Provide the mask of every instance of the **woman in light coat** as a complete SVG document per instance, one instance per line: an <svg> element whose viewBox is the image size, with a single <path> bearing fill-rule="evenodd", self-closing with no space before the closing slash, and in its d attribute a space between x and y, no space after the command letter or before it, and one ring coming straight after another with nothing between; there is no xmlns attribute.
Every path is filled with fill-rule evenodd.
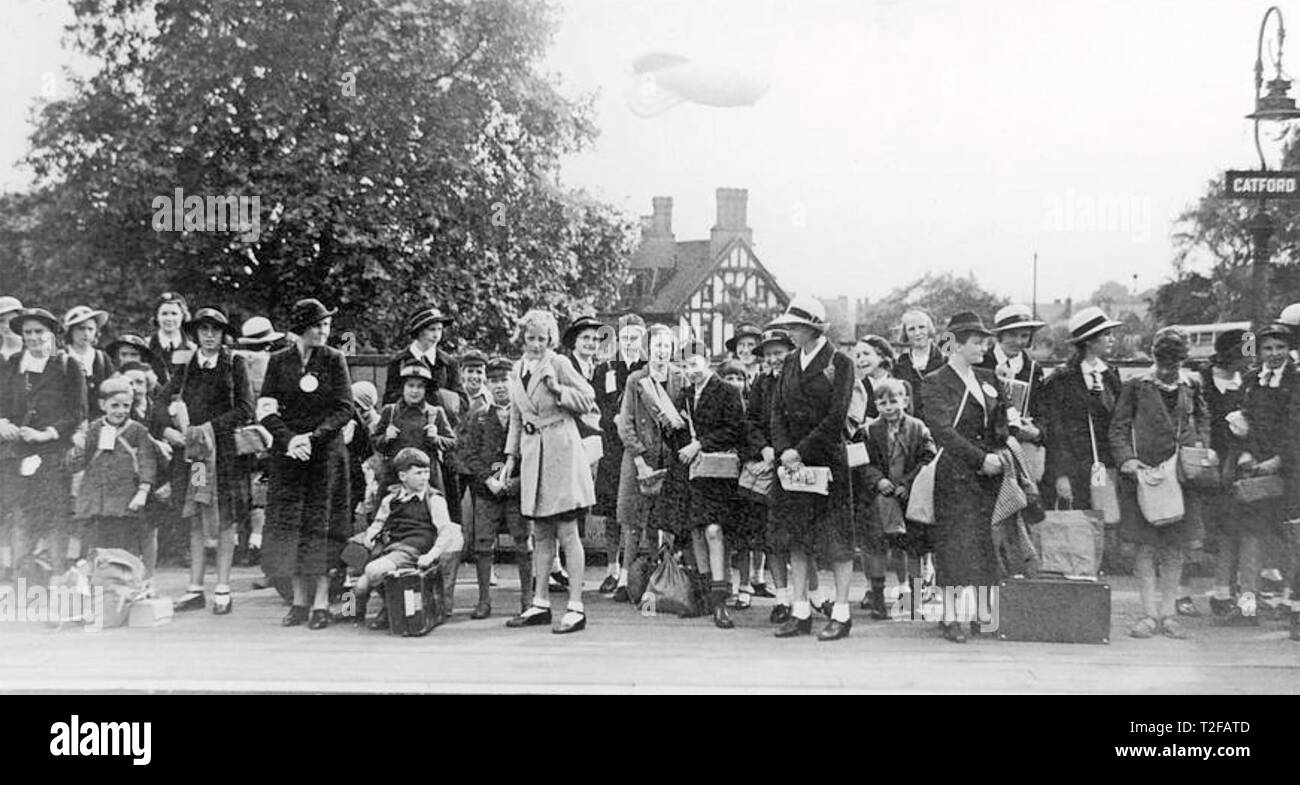
<svg viewBox="0 0 1300 785"><path fill-rule="evenodd" d="M573 579L567 611L552 631L560 635L585 629L586 617L582 597L582 579L585 569L585 555L578 531L578 520L595 502L594 480L578 429L578 417L598 414L592 388L570 363L553 350L560 336L554 316L545 310L529 311L519 323L525 351L511 375L511 421L507 439L505 475L510 476L517 464L520 469L520 505L522 515L534 522L536 542L534 567L538 579L533 605L507 624L513 628L551 623L549 588L545 579L559 539Z"/></svg>

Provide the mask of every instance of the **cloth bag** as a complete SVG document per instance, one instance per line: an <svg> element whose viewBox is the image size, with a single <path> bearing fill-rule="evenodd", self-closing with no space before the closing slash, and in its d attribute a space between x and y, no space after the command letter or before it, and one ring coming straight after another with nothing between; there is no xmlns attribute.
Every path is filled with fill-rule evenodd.
<svg viewBox="0 0 1300 785"><path fill-rule="evenodd" d="M866 443L864 442L849 442L846 446L846 455L849 468L855 468L868 465L870 461Z"/></svg>
<svg viewBox="0 0 1300 785"><path fill-rule="evenodd" d="M743 498L762 503L768 503L775 474L775 470L773 466L763 461L749 461L742 465L738 481L739 495Z"/></svg>
<svg viewBox="0 0 1300 785"><path fill-rule="evenodd" d="M664 483L668 473L668 469L657 469L650 472L650 474L643 476L638 475L637 480L639 493L643 496L650 497L661 495L663 489Z"/></svg>
<svg viewBox="0 0 1300 785"><path fill-rule="evenodd" d="M689 479L703 478L736 479L740 476L740 462L737 454L730 452L700 452L689 466Z"/></svg>
<svg viewBox="0 0 1300 785"><path fill-rule="evenodd" d="M1284 482L1280 476L1275 474L1239 478L1234 481L1232 488L1233 495L1236 500L1244 504L1249 504L1281 497L1284 492Z"/></svg>
<svg viewBox="0 0 1300 785"><path fill-rule="evenodd" d="M1144 518L1153 526L1163 526L1181 521L1185 513L1183 494L1177 475L1178 457L1176 453L1158 466L1139 469L1137 479L1139 507Z"/></svg>
<svg viewBox="0 0 1300 785"><path fill-rule="evenodd" d="M96 548L91 555L92 570L89 583L92 591L103 590L102 607L97 601L95 611L104 628L124 626L128 620L131 603L145 596L147 588L144 580L145 568L143 562L133 554L123 549L107 548Z"/></svg>
<svg viewBox="0 0 1300 785"><path fill-rule="evenodd" d="M906 523L902 506L898 498L893 496L876 495L876 509L884 534L906 534Z"/></svg>
<svg viewBox="0 0 1300 785"><path fill-rule="evenodd" d="M697 616L693 583L675 556L666 549L661 549L659 564L650 577L646 590L639 604L641 611L647 615L661 615L672 614L680 616Z"/></svg>
<svg viewBox="0 0 1300 785"><path fill-rule="evenodd" d="M1096 577L1100 570L1104 544L1104 521L1099 510L1066 510L1058 509L1047 511L1044 520L1031 529L1031 535L1040 558L1040 571L1072 577Z"/></svg>
<svg viewBox="0 0 1300 785"><path fill-rule="evenodd" d="M1214 449L1201 446L1180 446L1178 450L1178 465L1181 481L1191 487L1210 489L1222 488L1222 481L1219 457Z"/></svg>
<svg viewBox="0 0 1300 785"><path fill-rule="evenodd" d="M905 520L927 524L934 523L934 498L936 470L945 449L940 448L934 459L922 467L914 477L905 514ZM968 394L964 389L962 398L953 421L954 428L959 421L964 409Z"/></svg>
<svg viewBox="0 0 1300 785"><path fill-rule="evenodd" d="M1100 460L1097 448L1096 437L1091 412L1088 417L1091 447L1094 460L1090 471L1090 509L1101 511L1105 525L1119 524L1121 517L1117 489L1117 470L1111 467L1106 467Z"/></svg>

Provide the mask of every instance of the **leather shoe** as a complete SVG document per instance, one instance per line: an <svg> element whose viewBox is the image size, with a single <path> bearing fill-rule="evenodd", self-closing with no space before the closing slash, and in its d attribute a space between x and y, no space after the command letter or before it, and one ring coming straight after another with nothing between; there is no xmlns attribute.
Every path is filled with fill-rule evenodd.
<svg viewBox="0 0 1300 785"><path fill-rule="evenodd" d="M819 611L821 613L829 619L832 616L834 604L832 600L828 599L819 605L813 605L813 610Z"/></svg>
<svg viewBox="0 0 1300 785"><path fill-rule="evenodd" d="M491 607L489 603L483 602L479 602L469 617L473 620L479 620L489 618L491 614Z"/></svg>
<svg viewBox="0 0 1300 785"><path fill-rule="evenodd" d="M618 588L618 581L617 577L612 575L606 577L600 585L598 589L598 593L603 594L611 594Z"/></svg>
<svg viewBox="0 0 1300 785"><path fill-rule="evenodd" d="M842 622L832 619L822 631L817 636L819 641L827 641L836 640L848 637L852 625L851 620Z"/></svg>
<svg viewBox="0 0 1300 785"><path fill-rule="evenodd" d="M769 621L774 624L782 624L791 618L791 606L783 604L778 604L773 607L769 617Z"/></svg>
<svg viewBox="0 0 1300 785"><path fill-rule="evenodd" d="M585 630L587 617L585 613L569 610L557 625L552 630L554 634L565 634ZM575 620L571 619L568 622L564 621L571 616L578 616L579 618Z"/></svg>
<svg viewBox="0 0 1300 785"><path fill-rule="evenodd" d="M507 621L506 626L510 628L519 628L533 626L549 625L552 620L552 614L550 608L542 609L533 606L528 610L539 611L541 612L528 613L527 610L518 616L514 617Z"/></svg>
<svg viewBox="0 0 1300 785"><path fill-rule="evenodd" d="M944 624L943 630L944 637L951 642L963 644L967 642L967 637L962 624L959 622L950 622Z"/></svg>
<svg viewBox="0 0 1300 785"><path fill-rule="evenodd" d="M1197 608L1190 595L1176 599L1175 607L1177 615L1196 618L1202 615L1201 611Z"/></svg>
<svg viewBox="0 0 1300 785"><path fill-rule="evenodd" d="M212 607L212 611L214 615L226 615L232 612L233 606L233 602L229 593L219 593L214 593L214 599Z"/></svg>
<svg viewBox="0 0 1300 785"><path fill-rule="evenodd" d="M617 603L630 603L630 595L627 586L618 586L613 593L612 600Z"/></svg>
<svg viewBox="0 0 1300 785"><path fill-rule="evenodd" d="M558 571L550 573L550 580L552 584L556 584L560 586L561 590L568 589L570 582L569 577L562 572Z"/></svg>
<svg viewBox="0 0 1300 785"><path fill-rule="evenodd" d="M724 602L715 605L713 615L715 626L721 629L731 629L736 626Z"/></svg>
<svg viewBox="0 0 1300 785"><path fill-rule="evenodd" d="M308 629L315 630L323 629L329 626L331 621L328 609L313 609L310 613L310 618L307 625Z"/></svg>
<svg viewBox="0 0 1300 785"><path fill-rule="evenodd" d="M200 591L189 592L181 599L175 602L173 608L173 612L183 612L199 610L205 607L206 602L204 593Z"/></svg>
<svg viewBox="0 0 1300 785"><path fill-rule="evenodd" d="M755 583L751 585L753 590L752 594L754 598L774 599L775 595L768 589L766 584L762 583Z"/></svg>
<svg viewBox="0 0 1300 785"><path fill-rule="evenodd" d="M791 616L779 627L775 633L775 637L784 638L795 637L801 635L811 635L812 622L811 617L803 619L799 619Z"/></svg>
<svg viewBox="0 0 1300 785"><path fill-rule="evenodd" d="M1236 598L1229 598L1223 599L1213 596L1209 597L1209 604L1212 614L1217 617L1224 617L1230 615L1233 609L1237 607L1237 603Z"/></svg>
<svg viewBox="0 0 1300 785"><path fill-rule="evenodd" d="M282 620L281 624L285 627L290 627L299 626L305 623L308 619L309 609L305 606L299 606L295 605L290 608L288 613Z"/></svg>

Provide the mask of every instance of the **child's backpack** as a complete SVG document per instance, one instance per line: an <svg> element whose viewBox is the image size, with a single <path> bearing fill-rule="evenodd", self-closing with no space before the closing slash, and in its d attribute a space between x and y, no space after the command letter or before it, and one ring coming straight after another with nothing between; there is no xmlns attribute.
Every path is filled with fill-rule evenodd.
<svg viewBox="0 0 1300 785"><path fill-rule="evenodd" d="M97 548L91 554L92 571L90 581L92 594L96 597L95 609L103 628L123 626L128 620L131 603L144 597L147 591L144 579L145 569L143 563L137 556L123 549L109 548ZM99 604L99 590L102 590L102 609Z"/></svg>

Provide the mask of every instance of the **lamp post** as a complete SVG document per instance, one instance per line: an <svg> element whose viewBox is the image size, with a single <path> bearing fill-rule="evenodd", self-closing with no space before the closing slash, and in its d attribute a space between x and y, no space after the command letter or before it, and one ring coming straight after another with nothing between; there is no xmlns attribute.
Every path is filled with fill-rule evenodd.
<svg viewBox="0 0 1300 785"><path fill-rule="evenodd" d="M1257 56L1254 70L1255 92L1255 110L1246 117L1254 121L1254 140L1262 172L1269 172L1269 167L1260 142L1260 122L1285 122L1300 118L1295 99L1289 96L1291 82L1282 75L1282 55L1285 33L1282 13L1277 6L1271 6L1265 13L1260 25L1257 41ZM1250 316L1258 325L1268 320L1269 286L1269 244L1276 228L1276 223L1267 212L1267 200L1261 196L1257 209L1246 224L1252 243L1251 282L1253 306ZM1276 76L1267 83L1268 93L1263 94L1264 82L1263 46L1269 18L1276 16L1276 51L1273 61Z"/></svg>

